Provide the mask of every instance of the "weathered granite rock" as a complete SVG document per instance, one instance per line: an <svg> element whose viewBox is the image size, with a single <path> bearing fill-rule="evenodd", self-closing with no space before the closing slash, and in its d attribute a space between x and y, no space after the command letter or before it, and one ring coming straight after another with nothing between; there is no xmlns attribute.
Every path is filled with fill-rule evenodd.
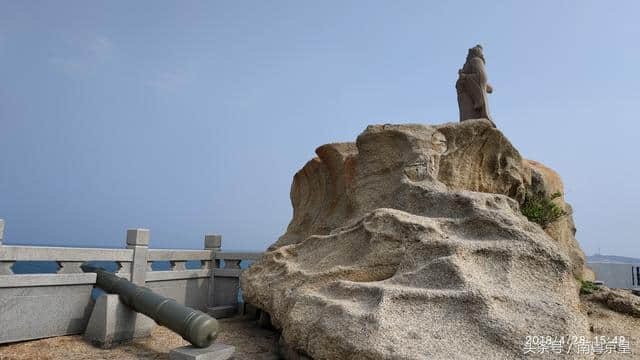
<svg viewBox="0 0 640 360"><path fill-rule="evenodd" d="M611 289L605 286L601 286L600 289L589 295L584 295L588 300L600 303L617 312L638 318L640 318L640 297L625 289Z"/></svg>
<svg viewBox="0 0 640 360"><path fill-rule="evenodd" d="M584 253L577 243L575 236L576 230L572 214L573 212L571 205L564 201L564 196L562 196L554 200L568 215L560 218L556 221L550 224L545 230L547 234L557 241L571 260L573 272L576 278L593 281L595 278L595 273L586 267ZM556 172L540 163L532 160L525 160L525 164L531 169L531 183L530 188L535 192L541 192L549 196L554 193L558 192L564 195L564 185L560 177Z"/></svg>
<svg viewBox="0 0 640 360"><path fill-rule="evenodd" d="M337 143L324 145L315 150L318 157L311 160L294 176L291 192L293 216L286 233L268 249L272 250L283 245L299 242L311 235L323 235L347 223L349 219L357 219L368 211L381 207L403 209L407 206L399 204L397 199L389 198L393 193L387 183L396 186L404 181L437 187L441 190L464 190L499 194L503 194L520 201L525 188L533 187L535 191L542 191L549 195L557 191L563 192L563 183L556 172L535 161L523 159L519 153L502 133L485 120L479 119L458 123L450 123L438 126L410 125L370 125L358 138L357 143ZM557 200L569 214L547 228L547 233L564 247L571 258L574 275L578 278L590 279L590 271L584 268L584 256L575 238L575 227L571 214L571 207L561 198ZM409 205L421 207L435 205L422 203ZM377 171L390 173L377 175Z"/></svg>
<svg viewBox="0 0 640 360"><path fill-rule="evenodd" d="M283 340L291 347L315 359L440 359L519 358L527 335L586 336L588 324L579 307L578 287L575 278L583 273L584 259L579 252L571 228L567 237L563 229L546 232L520 214L518 200L523 190L532 186L532 173L537 185L551 189L560 179L534 168L489 121L483 119L434 126L416 125L370 125L354 143L330 144L317 148L318 157L308 162L294 177L291 193L294 214L287 231L241 278L244 299L270 313L272 325L282 330ZM571 354L563 354L558 358L573 358Z"/></svg>

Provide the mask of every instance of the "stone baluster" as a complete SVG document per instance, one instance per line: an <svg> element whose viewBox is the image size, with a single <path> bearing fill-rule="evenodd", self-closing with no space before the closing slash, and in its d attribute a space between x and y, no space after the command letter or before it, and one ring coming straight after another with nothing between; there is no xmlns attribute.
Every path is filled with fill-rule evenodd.
<svg viewBox="0 0 640 360"><path fill-rule="evenodd" d="M137 285L143 285L145 282L148 265L147 264L147 253L150 235L150 230L146 229L128 229L126 242L129 249L133 249L133 257L131 265L131 274L130 281Z"/></svg>
<svg viewBox="0 0 640 360"><path fill-rule="evenodd" d="M170 260L171 270L174 271L181 271L186 270L186 261L180 261L172 260L171 262Z"/></svg>
<svg viewBox="0 0 640 360"><path fill-rule="evenodd" d="M0 261L0 275L11 275L13 274L12 267L15 262L16 261Z"/></svg>
<svg viewBox="0 0 640 360"><path fill-rule="evenodd" d="M2 246L3 239L4 227L4 220L2 219L0 219L0 246Z"/></svg>
<svg viewBox="0 0 640 360"><path fill-rule="evenodd" d="M242 268L240 266L241 259L224 259L224 268L231 269L238 269Z"/></svg>
<svg viewBox="0 0 640 360"><path fill-rule="evenodd" d="M130 277L131 272L132 264L131 262L120 261L116 261L117 268L115 274L122 277Z"/></svg>
<svg viewBox="0 0 640 360"><path fill-rule="evenodd" d="M59 268L57 272L59 274L64 274L81 273L83 272L80 266L84 263L81 261L56 261L57 265L58 263Z"/></svg>

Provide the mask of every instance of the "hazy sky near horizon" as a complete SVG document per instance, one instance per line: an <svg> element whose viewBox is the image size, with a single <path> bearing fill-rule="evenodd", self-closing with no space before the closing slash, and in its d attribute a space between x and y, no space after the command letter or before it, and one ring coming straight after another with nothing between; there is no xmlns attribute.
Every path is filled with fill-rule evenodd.
<svg viewBox="0 0 640 360"><path fill-rule="evenodd" d="M323 143L351 141L370 123L415 123L436 124L458 120L458 112L454 84L468 48L480 42L484 46L490 82L495 89L489 100L494 120L525 158L535 159L558 171L564 180L566 197L574 208L578 240L587 254L595 252L640 257L636 222L640 214L639 178L640 30L640 1L435 2L421 1L26 1L0 1L0 217L6 220L5 243L122 247L127 227L150 227L152 247L202 248L204 233L222 233L224 249L262 250L284 232L292 214L289 196L291 178Z"/></svg>

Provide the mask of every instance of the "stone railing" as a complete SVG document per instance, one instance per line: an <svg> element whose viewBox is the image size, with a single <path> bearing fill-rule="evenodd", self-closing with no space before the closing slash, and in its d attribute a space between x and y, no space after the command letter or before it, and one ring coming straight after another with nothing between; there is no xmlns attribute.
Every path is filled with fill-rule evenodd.
<svg viewBox="0 0 640 360"><path fill-rule="evenodd" d="M147 287L182 304L210 313L214 317L233 316L239 308L239 279L242 261L258 259L261 253L221 252L221 235L205 235L204 250L149 249L149 229L132 229L127 231L126 247L121 249L23 246L2 245L4 222L0 219L0 325L0 343L79 333L83 333L92 309L91 293L97 276L93 273L84 273L80 267L86 261L104 261L115 262L117 275ZM21 261L55 261L59 267L56 273L36 274L14 274L12 269L14 264ZM155 261L170 262L169 271L153 271L150 264ZM186 261L200 261L200 268L187 269Z"/></svg>

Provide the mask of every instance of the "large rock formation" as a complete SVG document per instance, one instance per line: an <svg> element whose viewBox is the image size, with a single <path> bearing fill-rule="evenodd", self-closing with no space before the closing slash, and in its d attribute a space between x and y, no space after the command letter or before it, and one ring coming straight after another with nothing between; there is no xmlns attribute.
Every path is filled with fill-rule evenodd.
<svg viewBox="0 0 640 360"><path fill-rule="evenodd" d="M523 159L504 135L485 119L436 126L414 125L370 125L354 143L328 144L317 149L318 158L312 159L294 177L291 192L294 215L286 233L275 242L260 260L243 273L241 283L245 300L269 312L273 325L281 330L287 345L315 359L435 359L522 358L526 335L588 336L588 322L579 309L577 277L584 277L584 257L576 242L571 214L545 230L520 214L519 205L523 191L534 188L549 193L562 189L562 181L554 172L537 163ZM584 358L584 355L563 353L557 358Z"/></svg>

